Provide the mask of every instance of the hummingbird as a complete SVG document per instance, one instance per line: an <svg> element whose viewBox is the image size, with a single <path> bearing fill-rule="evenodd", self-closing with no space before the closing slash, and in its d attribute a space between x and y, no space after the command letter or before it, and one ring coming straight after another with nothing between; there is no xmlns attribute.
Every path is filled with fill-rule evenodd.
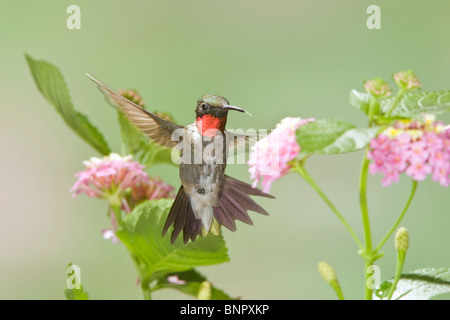
<svg viewBox="0 0 450 320"><path fill-rule="evenodd" d="M246 183L225 174L229 146L230 142L249 141L255 138L244 134L233 133L225 129L229 110L250 114L246 110L232 105L225 97L213 94L204 95L197 100L195 111L196 118L194 123L185 126L179 125L161 117L141 107L118 93L89 74L85 74L95 82L109 104L121 111L126 118L152 140L165 147L180 149L180 156L179 175L181 183L173 204L169 212L162 231L163 238L172 225L171 244L175 242L179 234L183 231L183 242L194 241L198 235L207 234L211 229L213 220L232 231L236 231L235 219L253 226L253 222L247 212L249 210L268 216L267 211L255 202L250 196L259 196L269 198L275 197ZM180 135L182 142L173 138Z"/></svg>

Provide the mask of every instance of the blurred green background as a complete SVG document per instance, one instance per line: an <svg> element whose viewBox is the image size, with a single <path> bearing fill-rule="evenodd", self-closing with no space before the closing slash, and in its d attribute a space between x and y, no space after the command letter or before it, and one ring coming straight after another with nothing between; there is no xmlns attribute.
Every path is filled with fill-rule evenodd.
<svg viewBox="0 0 450 320"><path fill-rule="evenodd" d="M136 1L76 1L81 9L81 30L68 30L66 9L73 1L13 1L5 0L0 14L1 64L0 82L2 95L0 126L1 156L0 177L0 299L64 299L65 266L69 261L81 267L83 284L93 299L141 299L141 289L135 286L136 273L124 247L103 240L100 231L109 226L105 202L83 196L72 200L69 191L75 180L73 175L82 169L82 160L99 155L70 131L38 91L26 64L24 53L50 62L61 68L76 108L86 115L103 133L114 150L120 151L120 138L116 115L84 73L88 71L114 88L137 88L150 108L171 112L180 124L193 123L195 100L206 92L225 95L231 103L245 108L254 115L231 114L228 126L236 128L272 128L285 116L340 118L364 126L365 116L348 105L349 89L362 89L362 80L377 77L390 78L394 72L412 68L422 81L424 90L450 89L449 1L312 1L236 1ZM297 175L289 175L273 184L272 192L277 200L259 199L260 203L272 214L268 217L252 213L254 227L239 223L237 233L224 231L231 263L199 269L216 285L233 295L248 299L335 299L334 293L317 273L317 263L324 260L334 266L347 298L363 298L363 263L350 236L318 196ZM411 243L405 266L406 271L429 266L450 267L449 190L428 179L419 185L418 193L402 225L409 228ZM362 238L357 191L358 176L362 152L337 156L312 157L308 169ZM369 197L374 241L378 242L397 217L409 193L410 179L403 175L400 183L387 188L381 187L381 175L369 179ZM396 267L392 237L385 247L386 256L378 261L383 279L391 277ZM366 29L367 8L371 3L381 6L381 30ZM173 166L159 166L149 171L179 187L178 172ZM230 175L249 182L246 165L232 165L227 170ZM188 297L170 290L154 293L154 299L183 299ZM449 115L439 118L449 123Z"/></svg>

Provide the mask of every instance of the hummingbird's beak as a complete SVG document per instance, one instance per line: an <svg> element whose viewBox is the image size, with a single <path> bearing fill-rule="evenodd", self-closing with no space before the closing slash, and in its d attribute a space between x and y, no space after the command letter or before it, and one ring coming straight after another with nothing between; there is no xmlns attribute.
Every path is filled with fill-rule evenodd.
<svg viewBox="0 0 450 320"><path fill-rule="evenodd" d="M241 108L234 106L230 105L227 105L223 106L223 109L228 110L233 110L245 113L251 116L251 114L245 110Z"/></svg>

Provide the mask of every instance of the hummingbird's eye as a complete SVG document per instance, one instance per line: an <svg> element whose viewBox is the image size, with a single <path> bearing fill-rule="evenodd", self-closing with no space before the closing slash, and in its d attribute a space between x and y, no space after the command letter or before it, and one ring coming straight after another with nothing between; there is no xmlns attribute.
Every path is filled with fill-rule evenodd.
<svg viewBox="0 0 450 320"><path fill-rule="evenodd" d="M202 110L207 110L208 109L208 105L204 103L201 104Z"/></svg>

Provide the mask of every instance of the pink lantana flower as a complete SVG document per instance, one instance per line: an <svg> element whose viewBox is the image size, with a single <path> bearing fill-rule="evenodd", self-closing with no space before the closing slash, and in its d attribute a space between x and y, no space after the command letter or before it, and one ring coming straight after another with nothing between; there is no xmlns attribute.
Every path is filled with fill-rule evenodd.
<svg viewBox="0 0 450 320"><path fill-rule="evenodd" d="M152 200L166 198L174 198L174 188L170 185L164 182L160 179L156 177L150 179L145 183L137 184L131 187L131 196L130 203L134 206L145 200Z"/></svg>
<svg viewBox="0 0 450 320"><path fill-rule="evenodd" d="M421 88L421 84L416 75L410 70L406 71L402 71L397 73L393 75L394 80L399 87L406 90L415 90Z"/></svg>
<svg viewBox="0 0 450 320"><path fill-rule="evenodd" d="M186 281L184 280L179 279L178 275L167 276L167 281L172 284L181 285L187 284L186 283Z"/></svg>
<svg viewBox="0 0 450 320"><path fill-rule="evenodd" d="M111 219L112 227L102 231L103 237L110 240L114 243L118 243L119 241L115 234L118 228L115 214L111 206L118 206L127 213L130 213L134 207L142 201L149 200L172 197L173 187L165 183L158 178L150 178L144 170L144 166L133 160L131 155L123 157L112 152L111 154L102 158L93 157L88 161L83 162L86 167L86 169L76 174L77 180L71 190L73 198L82 192L88 196L108 200L110 207L110 211L109 215Z"/></svg>
<svg viewBox="0 0 450 320"><path fill-rule="evenodd" d="M391 95L393 93L392 92L389 86L384 80L380 78L375 78L377 79L370 80L365 82L364 85L365 90L376 97L381 98L385 98Z"/></svg>
<svg viewBox="0 0 450 320"><path fill-rule="evenodd" d="M434 116L425 115L422 121L410 120L402 120L398 121L391 127L387 129L371 141L368 156L372 161L369 167L369 171L373 174L380 171L384 176L382 183L386 186L398 181L399 174L404 172L416 181L421 181L425 179L427 175L432 174L432 179L444 186L450 185L450 127L445 127L442 122L436 122Z"/></svg>
<svg viewBox="0 0 450 320"><path fill-rule="evenodd" d="M90 197L103 198L112 201L119 199L126 189L140 184L148 184L150 179L144 170L144 166L133 160L131 155L123 157L112 152L111 154L102 158L93 157L88 161L82 162L87 168L83 171L79 172L74 176L78 179L71 189L74 197L83 192Z"/></svg>
<svg viewBox="0 0 450 320"><path fill-rule="evenodd" d="M427 175L428 174L432 172L432 167L424 161L423 161L419 159L415 159L417 160L412 160L412 161L406 170L406 174L412 177L414 180L419 181L425 180L425 179Z"/></svg>
<svg viewBox="0 0 450 320"><path fill-rule="evenodd" d="M116 235L112 228L108 229L106 229L102 230L102 234L104 239L107 240L109 240L114 244L120 243L120 241L118 237Z"/></svg>
<svg viewBox="0 0 450 320"><path fill-rule="evenodd" d="M110 206L109 211L109 216L111 220L111 228L105 229L102 230L102 235L105 240L109 240L114 244L120 243L119 239L116 235L116 231L118 230L118 226L116 218L112 208Z"/></svg>
<svg viewBox="0 0 450 320"><path fill-rule="evenodd" d="M294 118L288 117L283 119L269 135L256 143L252 148L248 163L251 179L254 179L253 187L255 187L261 179L262 181L263 192L269 193L272 182L280 178L288 172L290 168L288 162L296 158L300 151L300 147L297 142L296 131L300 126L315 120L311 118L309 119Z"/></svg>

